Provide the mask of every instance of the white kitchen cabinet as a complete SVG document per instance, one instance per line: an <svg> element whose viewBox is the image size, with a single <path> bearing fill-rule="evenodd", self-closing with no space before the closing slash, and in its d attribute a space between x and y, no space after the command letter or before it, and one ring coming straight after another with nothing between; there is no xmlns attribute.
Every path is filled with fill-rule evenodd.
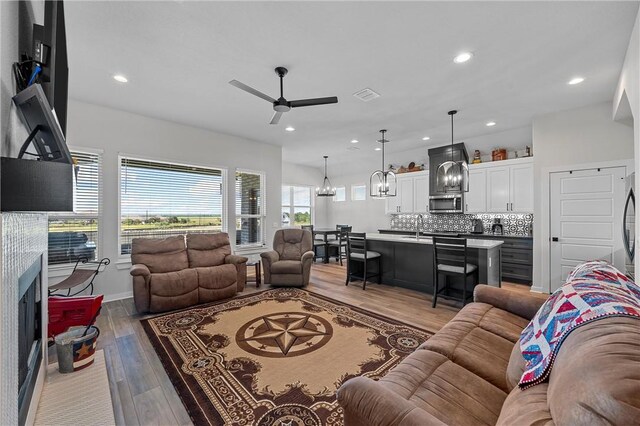
<svg viewBox="0 0 640 426"><path fill-rule="evenodd" d="M394 197L390 197L386 198L386 202L385 213L388 214L395 214L399 213L399 202L400 200L398 196Z"/></svg>
<svg viewBox="0 0 640 426"><path fill-rule="evenodd" d="M469 170L469 191L466 195L465 202L466 203L465 210L466 213L483 213L487 212L487 169Z"/></svg>
<svg viewBox="0 0 640 426"><path fill-rule="evenodd" d="M533 212L533 164L524 164L522 165L515 165L510 167L510 200L509 211L512 212L528 213Z"/></svg>
<svg viewBox="0 0 640 426"><path fill-rule="evenodd" d="M414 200L413 198L414 206L414 213L428 213L429 195L429 174L423 174L425 175L418 176L414 178Z"/></svg>
<svg viewBox="0 0 640 426"><path fill-rule="evenodd" d="M503 213L509 211L510 195L510 171L509 167L491 167L486 170L486 174L487 212Z"/></svg>
<svg viewBox="0 0 640 426"><path fill-rule="evenodd" d="M399 203L399 213L413 213L414 209L414 179L409 176L398 178L397 183Z"/></svg>

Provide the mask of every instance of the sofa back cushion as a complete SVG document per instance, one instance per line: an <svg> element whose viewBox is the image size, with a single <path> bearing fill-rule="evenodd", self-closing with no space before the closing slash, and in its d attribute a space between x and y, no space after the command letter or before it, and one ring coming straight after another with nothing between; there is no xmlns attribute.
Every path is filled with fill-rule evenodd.
<svg viewBox="0 0 640 426"><path fill-rule="evenodd" d="M525 365L526 361L522 355L520 347L520 343L518 340L514 345L512 350L506 371L506 382L508 391L512 390L516 387L518 387L519 382L525 370Z"/></svg>
<svg viewBox="0 0 640 426"><path fill-rule="evenodd" d="M187 234L187 249L189 265L190 268L217 266L224 264L226 256L232 254L228 233L216 233L214 234Z"/></svg>
<svg viewBox="0 0 640 426"><path fill-rule="evenodd" d="M152 238L136 238L132 240L132 252L131 256L132 264L143 264L147 266L151 273L161 273L179 271L188 268L188 261L184 238L183 236L176 236L162 239Z"/></svg>
<svg viewBox="0 0 640 426"><path fill-rule="evenodd" d="M273 248L279 255L281 260L300 260L304 253L313 249L312 236L311 231L299 229L282 229L275 232L274 239Z"/></svg>

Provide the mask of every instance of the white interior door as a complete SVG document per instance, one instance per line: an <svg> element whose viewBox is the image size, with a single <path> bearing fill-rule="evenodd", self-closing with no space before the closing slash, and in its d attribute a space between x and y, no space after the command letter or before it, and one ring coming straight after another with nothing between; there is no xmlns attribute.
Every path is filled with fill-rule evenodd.
<svg viewBox="0 0 640 426"><path fill-rule="evenodd" d="M564 283L568 274L580 263L591 260L606 260L624 272L625 255L622 238L622 220L625 197L625 167L615 167L567 172L551 173L550 184L550 255L551 291L556 290Z"/></svg>

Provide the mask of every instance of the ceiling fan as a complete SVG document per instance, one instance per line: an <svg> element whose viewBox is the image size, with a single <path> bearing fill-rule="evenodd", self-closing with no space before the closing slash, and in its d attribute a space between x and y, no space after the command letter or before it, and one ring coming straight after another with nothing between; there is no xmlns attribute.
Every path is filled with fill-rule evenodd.
<svg viewBox="0 0 640 426"><path fill-rule="evenodd" d="M283 113L288 111L292 108L311 106L337 103L338 101L337 97L330 97L306 99L287 101L283 95L283 78L289 71L283 67L278 67L274 69L280 80L280 96L277 100L257 90L234 79L234 80L229 81L229 84L272 103L275 112L269 124L278 124L279 121Z"/></svg>

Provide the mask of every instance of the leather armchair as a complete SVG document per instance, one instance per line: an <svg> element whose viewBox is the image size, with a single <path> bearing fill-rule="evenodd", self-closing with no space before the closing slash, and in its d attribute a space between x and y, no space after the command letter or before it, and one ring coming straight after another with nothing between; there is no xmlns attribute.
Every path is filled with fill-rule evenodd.
<svg viewBox="0 0 640 426"><path fill-rule="evenodd" d="M314 257L312 235L308 230L296 229L281 229L275 232L273 246L274 250L267 252L261 254L263 266L265 283L277 286L282 286L303 287L308 285L309 281L311 265Z"/></svg>

